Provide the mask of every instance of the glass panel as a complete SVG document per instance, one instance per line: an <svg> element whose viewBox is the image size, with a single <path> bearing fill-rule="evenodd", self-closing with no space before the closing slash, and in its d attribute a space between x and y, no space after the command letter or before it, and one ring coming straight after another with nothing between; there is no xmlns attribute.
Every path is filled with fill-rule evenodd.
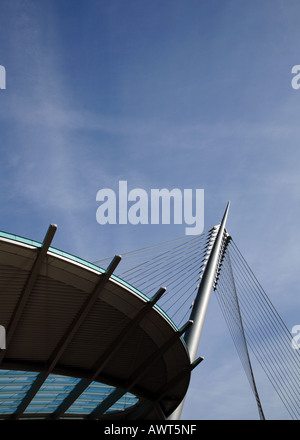
<svg viewBox="0 0 300 440"><path fill-rule="evenodd" d="M52 374L48 377L42 386L25 411L24 414L29 413L46 413L48 414L54 412L57 408L73 389L80 379L69 377L57 375Z"/></svg>
<svg viewBox="0 0 300 440"><path fill-rule="evenodd" d="M37 376L37 373L26 372L9 370L0 370L0 414L13 414L16 410Z"/></svg>
<svg viewBox="0 0 300 440"><path fill-rule="evenodd" d="M29 414L44 415L53 413L69 394L81 379L53 374L48 377L40 389L30 403L24 412L24 416ZM4 370L0 370L0 415L6 415L13 414L17 409L39 373ZM111 386L96 382L92 382L82 394L77 399L66 412L65 415L69 414L76 415L88 415L116 389ZM130 393L127 393L114 404L105 413L110 413L116 411L121 411L137 403L138 399Z"/></svg>
<svg viewBox="0 0 300 440"><path fill-rule="evenodd" d="M114 389L114 387L106 385L96 382L92 382L88 387L77 399L72 405L66 413L74 414L75 413L88 414L92 412Z"/></svg>
<svg viewBox="0 0 300 440"><path fill-rule="evenodd" d="M132 394L131 393L127 393L123 396L113 405L104 413L107 414L117 411L122 411L134 405L138 402L138 398Z"/></svg>

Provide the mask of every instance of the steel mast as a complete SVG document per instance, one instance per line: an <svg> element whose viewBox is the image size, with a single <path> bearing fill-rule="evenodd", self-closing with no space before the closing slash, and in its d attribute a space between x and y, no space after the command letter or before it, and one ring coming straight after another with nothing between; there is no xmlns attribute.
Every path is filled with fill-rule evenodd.
<svg viewBox="0 0 300 440"><path fill-rule="evenodd" d="M184 338L190 355L191 363L195 361L207 309L213 285L223 240L230 202L228 202L217 234L203 274L202 280L201 280L189 320L193 321L193 325L185 332ZM180 419L181 414L184 402L184 399L174 412L169 416L169 420L176 420Z"/></svg>

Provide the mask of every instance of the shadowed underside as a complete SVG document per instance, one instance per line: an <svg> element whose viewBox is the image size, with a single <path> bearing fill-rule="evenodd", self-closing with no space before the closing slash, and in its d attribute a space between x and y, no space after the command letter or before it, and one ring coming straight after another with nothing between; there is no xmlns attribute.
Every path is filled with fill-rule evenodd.
<svg viewBox="0 0 300 440"><path fill-rule="evenodd" d="M179 330L162 310L155 304L165 290L158 288L151 299L112 274L120 258L114 259L106 270L51 248L50 244L56 228L51 224L42 244L3 233L0 238L0 324L6 328L6 349L0 351L0 417L17 419L30 417L41 418L81 417L88 418L166 418L183 399L188 387L192 365L182 336L187 326Z"/></svg>

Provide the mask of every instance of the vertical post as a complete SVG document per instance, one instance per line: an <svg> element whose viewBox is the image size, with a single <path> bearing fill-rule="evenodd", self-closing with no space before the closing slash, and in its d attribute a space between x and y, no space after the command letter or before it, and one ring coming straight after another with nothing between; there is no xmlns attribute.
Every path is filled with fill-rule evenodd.
<svg viewBox="0 0 300 440"><path fill-rule="evenodd" d="M0 325L0 350L5 350L6 348L6 330L4 326Z"/></svg>
<svg viewBox="0 0 300 440"><path fill-rule="evenodd" d="M215 275L225 229L230 203L228 202L223 218L220 224L219 229L206 266L198 291L192 311L189 319L195 323L187 331L184 336L185 341L190 355L191 363L195 360L204 322L208 304L213 285ZM168 419L179 420L182 410L184 401L183 401Z"/></svg>

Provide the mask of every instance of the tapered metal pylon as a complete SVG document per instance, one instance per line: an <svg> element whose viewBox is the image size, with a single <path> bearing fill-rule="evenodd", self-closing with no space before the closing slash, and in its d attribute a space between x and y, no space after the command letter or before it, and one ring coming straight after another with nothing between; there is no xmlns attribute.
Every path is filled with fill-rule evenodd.
<svg viewBox="0 0 300 440"><path fill-rule="evenodd" d="M230 203L228 202L213 245L199 286L190 317L190 320L193 321L193 325L188 329L184 336L185 341L190 355L191 362L193 362L196 358L198 348L207 309L213 285L220 253L226 225ZM182 411L184 400L168 419L173 420L179 420Z"/></svg>

